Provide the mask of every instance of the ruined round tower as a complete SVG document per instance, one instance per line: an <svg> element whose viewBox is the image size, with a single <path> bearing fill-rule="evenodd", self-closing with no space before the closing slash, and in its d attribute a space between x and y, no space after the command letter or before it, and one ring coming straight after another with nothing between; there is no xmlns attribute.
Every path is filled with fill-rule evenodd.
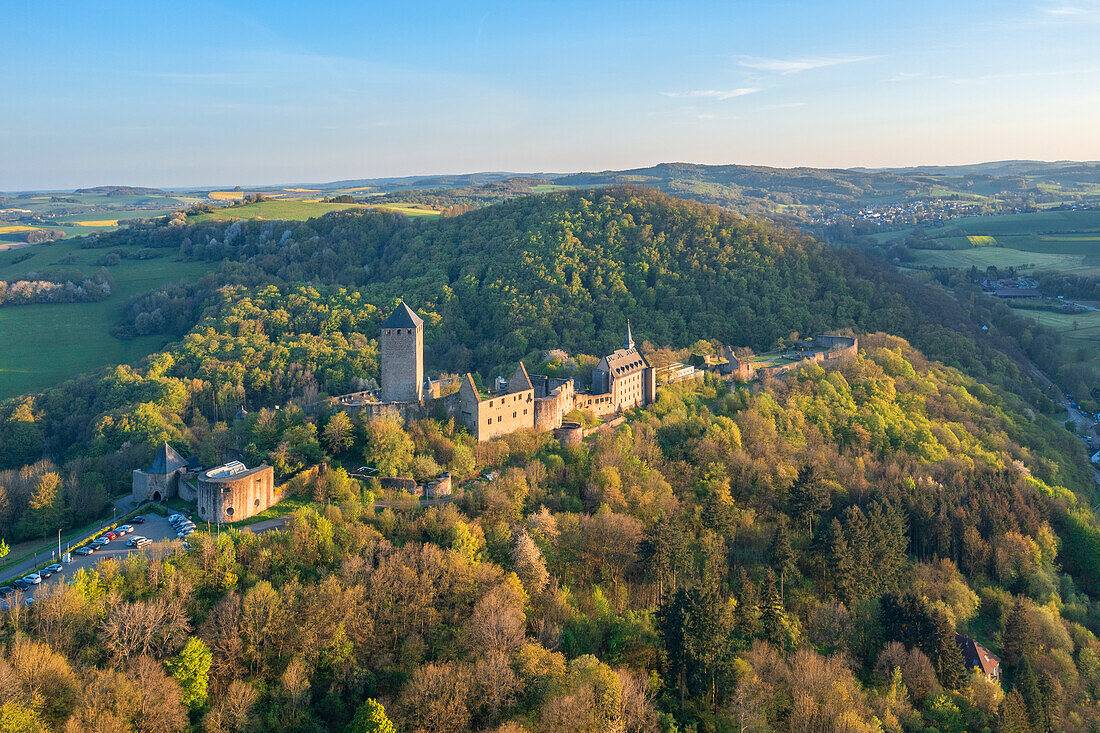
<svg viewBox="0 0 1100 733"><path fill-rule="evenodd" d="M402 301L382 324L380 338L381 385L383 402L421 402L423 395L423 320Z"/></svg>

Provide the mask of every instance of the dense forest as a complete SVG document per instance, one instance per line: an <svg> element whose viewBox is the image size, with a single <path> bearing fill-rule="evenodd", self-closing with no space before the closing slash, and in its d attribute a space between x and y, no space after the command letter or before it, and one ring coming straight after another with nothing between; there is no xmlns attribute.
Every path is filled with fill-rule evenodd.
<svg viewBox="0 0 1100 733"><path fill-rule="evenodd" d="M1056 426L1016 415L985 387L889 336L865 336L862 354L831 369L810 366L791 378L750 390L712 381L661 390L658 402L578 449L564 448L546 434L519 433L479 447L449 422L350 421L342 411L318 415L324 467L300 472L287 488L320 503L298 510L285 532L194 534L190 550L107 562L3 622L5 652L0 661L0 721L12 730L246 731L250 730L555 731L806 730L839 731L1087 731L1099 726L1100 643L1097 639L1100 533L1094 516L1061 481L1066 445ZM459 470L497 468L496 477L465 482L453 504L427 509L407 502L372 510L373 491L346 477L338 462L387 455L401 474L420 461ZM954 633L969 634L1003 658L1001 681L965 668ZM236 429L254 438L281 425L266 410Z"/></svg>
<svg viewBox="0 0 1100 733"><path fill-rule="evenodd" d="M273 464L284 491L306 502L284 532L194 534L190 550L106 563L1 621L0 728L19 730L686 731L1096 731L1100 690L1100 534L1092 475L1077 439L1044 415L1053 405L1029 376L1013 322L990 317L987 332L952 282L920 284L873 260L747 219L643 189L612 188L531 196L431 222L382 213L338 213L301 223L145 224L85 239L84 246L109 250L130 244L221 264L202 279L132 298L119 335L166 333L178 339L137 366L119 366L0 404L0 536L14 542L92 519L163 440L208 464L231 455ZM657 402L573 449L531 432L480 445L449 420L360 419L328 399L378 380L377 328L400 296L424 317L429 372L474 370L484 380L525 361L532 369L561 351L580 363L619 344L628 316L646 350L711 341L763 349L822 331L848 327L862 334L860 356L751 386L707 380L661 391ZM388 497L345 472L366 462L385 475L422 479L448 469L458 479L455 502L432 508ZM1000 681L964 668L954 635L965 632L1003 659Z"/></svg>

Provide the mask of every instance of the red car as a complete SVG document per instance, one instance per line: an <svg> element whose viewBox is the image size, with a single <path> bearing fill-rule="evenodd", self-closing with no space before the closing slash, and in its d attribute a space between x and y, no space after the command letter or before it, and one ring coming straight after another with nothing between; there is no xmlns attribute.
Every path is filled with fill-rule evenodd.
<svg viewBox="0 0 1100 733"><path fill-rule="evenodd" d="M112 541L119 538L122 534L118 532L113 530L108 532L107 532L105 536Z"/></svg>

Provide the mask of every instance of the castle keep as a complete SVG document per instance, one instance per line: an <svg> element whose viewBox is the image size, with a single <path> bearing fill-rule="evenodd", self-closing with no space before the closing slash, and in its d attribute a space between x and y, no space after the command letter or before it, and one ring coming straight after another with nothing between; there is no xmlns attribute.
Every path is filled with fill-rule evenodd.
<svg viewBox="0 0 1100 733"><path fill-rule="evenodd" d="M390 403L406 402L411 403L421 402L423 397L423 320L402 301L382 324L380 336L382 401Z"/></svg>

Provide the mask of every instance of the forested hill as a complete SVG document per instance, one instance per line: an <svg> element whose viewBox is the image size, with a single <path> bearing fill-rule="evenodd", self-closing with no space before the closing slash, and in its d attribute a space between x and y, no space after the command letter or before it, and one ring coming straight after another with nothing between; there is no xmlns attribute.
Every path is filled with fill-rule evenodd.
<svg viewBox="0 0 1100 733"><path fill-rule="evenodd" d="M142 334L163 330L181 335L197 321L202 295L227 282L254 286L265 283L331 285L360 289L363 300L385 310L401 296L427 318L430 369L503 374L519 359L539 360L549 348L597 355L618 344L630 317L640 338L657 345L685 346L704 338L761 349L773 346L777 340L838 328L899 333L941 360L986 381L1010 385L1037 401L1038 393L1012 361L996 349L1009 347L978 328L950 298L896 274L892 269L855 253L830 249L794 232L646 189L615 187L524 197L451 218L419 222L384 213L339 213L300 223L261 222L127 229L88 243L101 248L123 240L177 249L183 259L229 260L202 288L175 289L133 302L125 332ZM380 319L361 325L369 337Z"/></svg>
<svg viewBox="0 0 1100 733"><path fill-rule="evenodd" d="M173 332L180 338L135 367L121 366L0 404L0 537L16 542L89 523L163 440L209 466L239 452L250 466L265 461L302 505L284 531L196 533L179 554L110 559L0 622L0 727L23 730L371 730L385 730L387 713L402 731L621 732L771 730L914 733L928 731L1095 731L1100 724L1100 528L1092 479L1077 438L1018 399L1030 389L1015 362L946 293L917 284L880 264L753 221L643 189L611 188L534 196L430 223L383 214L335 214L304 222L139 226L84 242L105 249L127 240L221 263L214 274L134 299L121 333ZM475 368L488 376L557 347L595 355L618 344L629 316L639 339L676 347L711 338L761 348L797 333L849 327L863 334L859 355L747 387L712 378L660 390L657 401L578 449L527 430L481 444L449 420L353 416L323 399L378 378L378 325L401 295L426 318L433 370ZM373 507L380 484L360 485L344 469L366 464L385 475L428 479L445 470L457 478L454 502L429 508L388 494L386 509ZM964 669L954 634L965 632L1003 659L999 681Z"/></svg>

